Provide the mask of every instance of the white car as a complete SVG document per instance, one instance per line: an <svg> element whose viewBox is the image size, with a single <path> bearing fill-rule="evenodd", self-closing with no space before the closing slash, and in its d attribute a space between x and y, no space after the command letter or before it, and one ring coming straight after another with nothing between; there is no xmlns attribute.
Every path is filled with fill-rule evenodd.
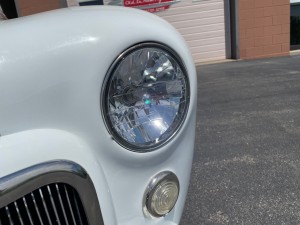
<svg viewBox="0 0 300 225"><path fill-rule="evenodd" d="M135 9L108 6L61 9L21 18L0 22L0 224L5 225L72 225L143 225L172 225L179 224L187 194L193 157L195 130L197 83L194 63L185 41L172 26L155 15Z"/></svg>

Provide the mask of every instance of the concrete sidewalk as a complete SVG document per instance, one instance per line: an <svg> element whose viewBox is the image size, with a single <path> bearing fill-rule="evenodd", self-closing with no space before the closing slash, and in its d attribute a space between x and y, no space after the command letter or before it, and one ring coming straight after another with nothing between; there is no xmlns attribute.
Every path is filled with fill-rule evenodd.
<svg viewBox="0 0 300 225"><path fill-rule="evenodd" d="M190 189L181 225L216 225L220 224L241 225L265 225L300 224L300 56L235 62L201 66L197 68L198 74L198 104L197 133L194 163Z"/></svg>

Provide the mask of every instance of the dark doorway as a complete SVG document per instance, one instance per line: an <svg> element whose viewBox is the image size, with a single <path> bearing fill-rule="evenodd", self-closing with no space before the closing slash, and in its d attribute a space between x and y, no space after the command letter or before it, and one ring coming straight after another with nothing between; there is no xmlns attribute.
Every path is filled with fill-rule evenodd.
<svg viewBox="0 0 300 225"><path fill-rule="evenodd" d="M0 0L0 4L3 11L7 18L10 19L17 18L18 16L14 0Z"/></svg>
<svg viewBox="0 0 300 225"><path fill-rule="evenodd" d="M291 31L291 50L299 50L300 48L300 3L292 3L291 6L291 21L290 25Z"/></svg>
<svg viewBox="0 0 300 225"><path fill-rule="evenodd" d="M103 5L103 0L91 0L89 1L84 1L79 3L80 6L97 5Z"/></svg>

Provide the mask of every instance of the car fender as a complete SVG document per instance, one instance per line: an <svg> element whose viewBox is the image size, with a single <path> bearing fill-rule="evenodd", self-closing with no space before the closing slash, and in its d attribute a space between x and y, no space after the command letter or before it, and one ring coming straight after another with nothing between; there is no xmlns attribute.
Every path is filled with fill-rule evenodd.
<svg viewBox="0 0 300 225"><path fill-rule="evenodd" d="M5 136L0 138L0 150L1 154L0 161L0 177L4 177L15 173L31 166L46 162L59 161L69 161L74 162L84 168L92 180L98 196L98 198L102 213L104 216L105 224L117 224L116 220L115 211L113 206L109 188L101 166L97 161L89 145L79 137L65 131L50 129L38 129L34 130L29 130Z"/></svg>
<svg viewBox="0 0 300 225"><path fill-rule="evenodd" d="M85 168L95 184L100 199L103 193L109 194L100 202L101 206L110 201L108 208L101 208L106 224L169 224L179 223L188 187L193 155L197 98L197 81L194 63L185 41L171 25L157 16L140 10L109 6L99 7L78 7L54 11L2 22L0 28L0 132L2 136L0 140L1 151L0 175L5 175L9 173L47 160L60 159L72 160ZM190 103L185 122L173 139L158 150L145 154L131 152L119 146L107 131L103 119L100 104L102 86L107 72L114 61L121 53L130 47L143 42L156 42L168 46L178 54L186 67L190 84ZM144 216L142 209L142 200L145 188L153 176L163 170L169 170L175 172L181 184L181 193L177 204L173 211L164 218L153 220ZM56 150L51 150L50 143L56 143ZM16 153L26 154L26 162L21 162L25 159ZM39 146L34 140L41 140ZM60 145L69 149L65 150ZM71 150L77 146L76 150ZM126 206L130 203L131 207Z"/></svg>

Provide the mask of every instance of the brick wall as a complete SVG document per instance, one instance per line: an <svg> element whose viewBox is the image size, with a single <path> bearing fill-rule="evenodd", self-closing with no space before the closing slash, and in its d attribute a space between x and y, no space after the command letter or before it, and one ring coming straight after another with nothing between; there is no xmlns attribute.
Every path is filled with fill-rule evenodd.
<svg viewBox="0 0 300 225"><path fill-rule="evenodd" d="M290 0L239 0L239 15L240 59L258 58L289 55L290 47Z"/></svg>
<svg viewBox="0 0 300 225"><path fill-rule="evenodd" d="M67 6L66 0L15 0L15 2L19 17L20 16L24 16L33 14L46 11L62 8Z"/></svg>

